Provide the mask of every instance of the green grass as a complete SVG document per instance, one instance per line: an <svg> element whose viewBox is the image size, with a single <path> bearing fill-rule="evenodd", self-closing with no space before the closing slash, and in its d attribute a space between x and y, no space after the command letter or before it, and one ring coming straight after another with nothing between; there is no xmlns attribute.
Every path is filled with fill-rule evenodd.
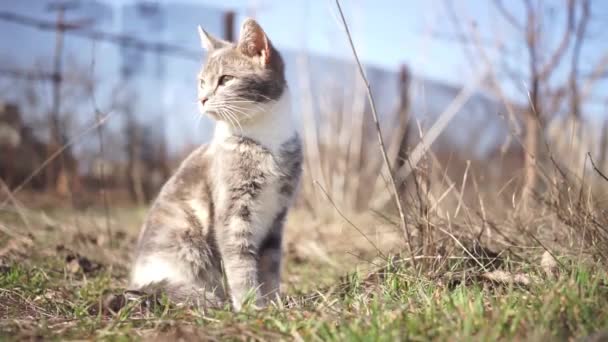
<svg viewBox="0 0 608 342"><path fill-rule="evenodd" d="M305 291L292 287L281 303L261 311L251 309L235 314L227 310L202 311L176 307L164 299L152 308L143 308L137 301L126 305L116 313L105 313L97 309L105 296L111 292L118 293L123 270L106 269L90 275L68 272L60 257L47 257L39 260L5 266L0 274L0 338L8 340L40 336L59 339L78 339L137 340L153 336L194 338L264 339L344 340L365 341L412 340L564 340L583 337L608 327L608 278L601 268L572 264L555 280L541 280L529 286L503 285L477 280L459 284L417 275L410 267L388 267L379 273L350 272L330 286ZM302 289L314 287L315 278L309 277L309 283L302 284ZM310 272L307 265L302 265L302 272ZM531 274L539 271L527 268Z"/></svg>
<svg viewBox="0 0 608 342"><path fill-rule="evenodd" d="M237 314L227 309L206 311L179 307L163 298L156 300L136 299L123 305L108 305L108 298L121 298L128 275L129 259L145 210L123 208L112 211L112 242L108 237L103 215L96 211L53 210L28 212L29 227L13 212L0 213L0 341L43 338L53 340L110 340L114 341L149 340L155 336L163 340L267 340L392 341L396 340L481 341L503 340L538 341L560 341L577 340L608 329L608 277L605 266L573 252L561 258L559 275L555 278L546 277L538 261L542 248L531 249L525 257L504 253L502 262L491 265L510 274L523 274L531 281L528 285L492 282L482 277L483 271L456 245L447 249L449 258L427 263L425 267L416 268L397 254L387 260L376 257L373 248L352 243L342 230L322 223L324 241L316 242L317 237L288 230L283 278L283 296L281 302L263 310L248 308ZM318 243L311 251L299 251L311 242ZM312 256L320 248L324 248L323 257ZM78 255L87 259L80 265Z"/></svg>

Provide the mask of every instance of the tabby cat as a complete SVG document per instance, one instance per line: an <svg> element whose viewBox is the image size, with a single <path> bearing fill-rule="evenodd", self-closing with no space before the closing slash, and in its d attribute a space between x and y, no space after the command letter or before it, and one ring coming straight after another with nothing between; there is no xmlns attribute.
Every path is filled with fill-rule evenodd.
<svg viewBox="0 0 608 342"><path fill-rule="evenodd" d="M215 38L199 27L201 43L207 52L206 60L198 78L198 103L201 114L210 116L217 122L211 142L198 148L184 160L176 172L163 187L148 214L139 237L131 278L131 288L137 290L160 288L174 301L210 305L222 305L229 300L234 310L240 310L245 300L251 298L257 306L263 306L278 295L280 288L281 248L284 222L301 176L302 154L301 143L292 120L290 99L285 76L284 61L258 23L252 19L246 19L242 25L240 37L236 44Z"/></svg>

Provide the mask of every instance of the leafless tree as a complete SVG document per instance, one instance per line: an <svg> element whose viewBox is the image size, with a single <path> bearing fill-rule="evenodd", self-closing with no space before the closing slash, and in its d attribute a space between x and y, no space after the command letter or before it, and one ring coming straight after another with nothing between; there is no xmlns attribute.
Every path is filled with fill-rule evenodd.
<svg viewBox="0 0 608 342"><path fill-rule="evenodd" d="M543 147L543 136L546 125L561 112L566 112L580 120L582 103L586 100L581 92L581 80L589 81L590 77L581 74L582 52L588 40L587 31L592 14L591 0L562 0L557 4L534 0L522 0L516 4L522 6L524 15L516 13L514 3L510 2L510 7L500 0L494 0L493 5L499 15L516 33L515 38L505 42L497 36L482 36L473 20L467 17L466 11L457 13L449 2L445 2L466 53L472 64L478 63L479 59L492 67L492 87L498 97L508 103L514 99L506 99L505 84L521 90L525 97L518 101L527 103L523 120L525 129L522 141L524 158L524 180L522 186L522 198L525 204L532 190L538 187L538 162L551 153ZM488 41L495 46L499 60L492 58L488 48ZM525 51L526 64L521 64L514 51ZM568 76L566 82L561 82L557 75L565 70Z"/></svg>

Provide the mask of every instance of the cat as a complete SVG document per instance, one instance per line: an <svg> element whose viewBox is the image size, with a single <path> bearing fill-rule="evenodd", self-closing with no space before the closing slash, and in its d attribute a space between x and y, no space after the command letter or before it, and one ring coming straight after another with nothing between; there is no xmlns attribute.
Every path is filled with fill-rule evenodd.
<svg viewBox="0 0 608 342"><path fill-rule="evenodd" d="M291 115L291 106L283 59L259 24L249 17L243 22L238 43L232 43L215 38L199 26L198 30L202 46L208 53L198 80L198 105L201 115L208 115L217 122L211 142L198 148L187 157L163 187L150 208L139 237L130 282L131 289L145 291L154 288L163 290L172 301L217 306L230 302L235 311L240 310L245 301L252 298L255 306L263 307L280 294L281 248L284 222L300 180L302 165L302 151L301 142Z"/></svg>

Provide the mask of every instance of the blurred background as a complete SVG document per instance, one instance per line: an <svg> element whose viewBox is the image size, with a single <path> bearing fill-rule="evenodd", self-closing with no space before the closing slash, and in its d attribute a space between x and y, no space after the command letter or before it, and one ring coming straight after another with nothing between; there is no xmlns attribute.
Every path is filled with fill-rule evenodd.
<svg viewBox="0 0 608 342"><path fill-rule="evenodd" d="M390 209L393 203L363 81L359 75L334 1L229 1L195 0L157 1L97 0L67 1L23 0L0 2L0 177L6 190L36 201L85 209L105 202L106 207L149 203L183 157L210 138L214 123L198 114L196 107L196 76L205 57L197 38L197 24L223 39L237 40L240 22L247 16L256 18L285 59L295 115L305 143L305 173L297 206L316 216L328 208L327 195L339 207L350 212ZM606 182L598 171L608 172L608 2L595 0L448 1L350 1L342 2L346 17L375 98L388 157L402 198L422 213L448 206L456 216L462 203L479 208L526 206L566 180L583 184L605 204Z"/></svg>

